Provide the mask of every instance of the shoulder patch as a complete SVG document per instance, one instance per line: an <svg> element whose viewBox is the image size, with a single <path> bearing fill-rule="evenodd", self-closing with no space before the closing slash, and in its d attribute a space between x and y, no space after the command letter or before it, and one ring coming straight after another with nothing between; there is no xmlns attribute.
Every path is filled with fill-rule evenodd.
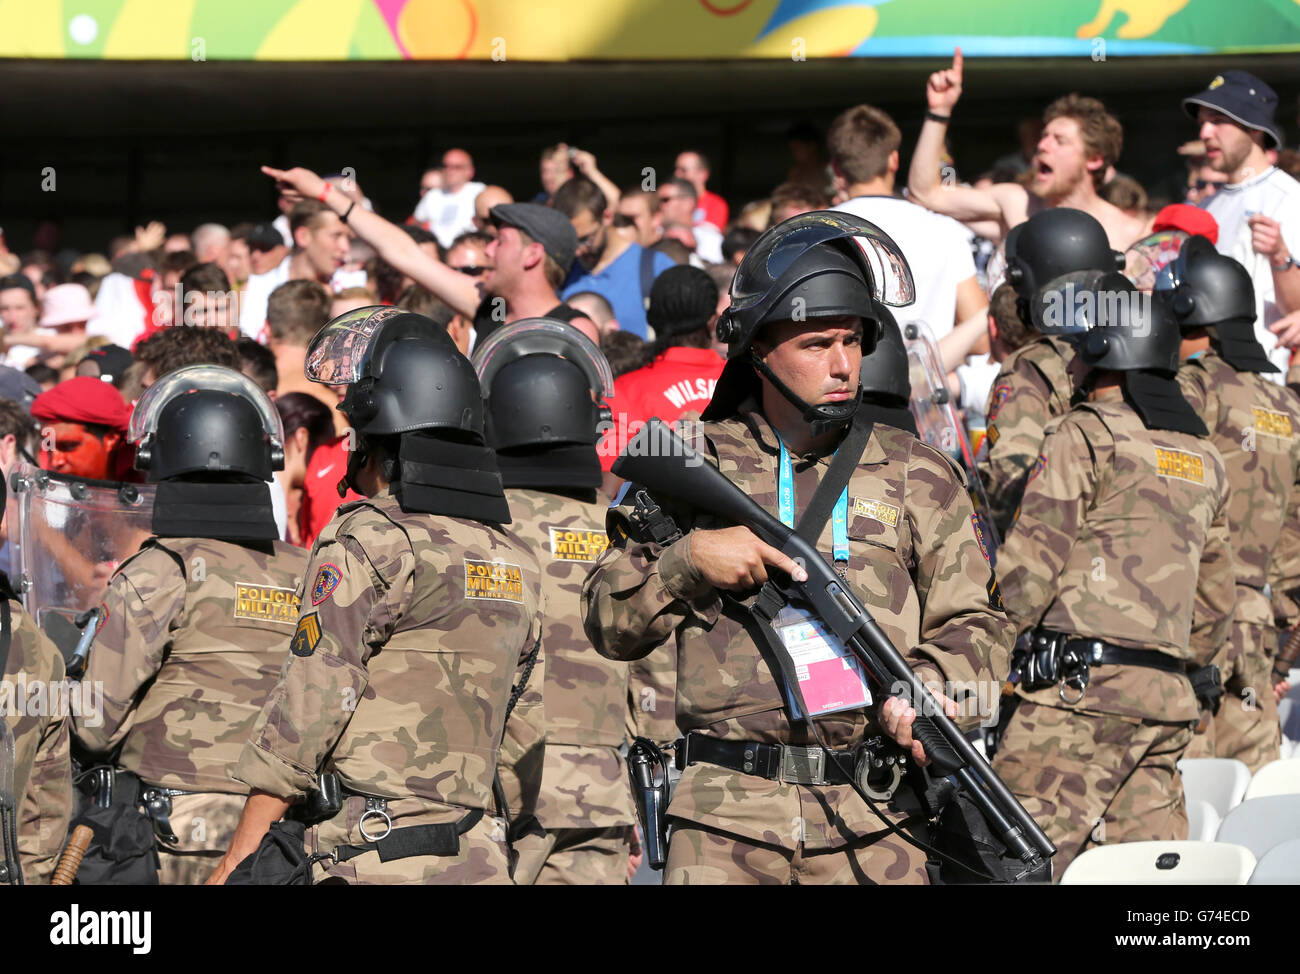
<svg viewBox="0 0 1300 974"><path fill-rule="evenodd" d="M1252 408L1254 427L1259 434L1285 439L1291 439L1293 435L1291 418L1284 413L1257 406Z"/></svg>
<svg viewBox="0 0 1300 974"><path fill-rule="evenodd" d="M994 388L987 416L988 421L991 422L995 419L998 411L1005 402L1012 390L1010 384L1000 384Z"/></svg>
<svg viewBox="0 0 1300 974"><path fill-rule="evenodd" d="M974 533L982 554L986 562L990 560L990 556L986 541L983 526L977 514L972 513L970 518Z"/></svg>
<svg viewBox="0 0 1300 974"><path fill-rule="evenodd" d="M867 517L892 527L897 526L900 513L899 508L878 501L861 498L854 498L853 514Z"/></svg>
<svg viewBox="0 0 1300 974"><path fill-rule="evenodd" d="M341 570L332 563L327 563L319 569L312 587L312 606L318 606L330 597L341 582Z"/></svg>
<svg viewBox="0 0 1300 974"><path fill-rule="evenodd" d="M1154 447L1155 451L1158 476L1177 479L1204 485L1204 459L1202 455L1185 451Z"/></svg>
<svg viewBox="0 0 1300 974"><path fill-rule="evenodd" d="M465 574L465 597L471 599L480 599L511 602L523 605L523 590L522 569L517 565L499 562L465 559L463 563Z"/></svg>
<svg viewBox="0 0 1300 974"><path fill-rule="evenodd" d="M609 539L605 532L589 530L574 530L562 527L548 525L549 550L553 561L595 562L609 545Z"/></svg>
<svg viewBox="0 0 1300 974"><path fill-rule="evenodd" d="M1046 459L1044 455L1040 453L1034 465L1031 470L1026 482L1031 482L1042 473L1046 465Z"/></svg>
<svg viewBox="0 0 1300 974"><path fill-rule="evenodd" d="M986 437L991 447L992 446L996 445L999 435L998 431L995 425L991 424L987 426Z"/></svg>
<svg viewBox="0 0 1300 974"><path fill-rule="evenodd" d="M293 625L298 616L300 600L295 590L290 588L263 586L237 581L233 617L239 619L252 619Z"/></svg>
<svg viewBox="0 0 1300 974"><path fill-rule="evenodd" d="M311 611L300 618L290 644L291 651L295 656L304 657L311 656L321 639L322 634L317 613Z"/></svg>

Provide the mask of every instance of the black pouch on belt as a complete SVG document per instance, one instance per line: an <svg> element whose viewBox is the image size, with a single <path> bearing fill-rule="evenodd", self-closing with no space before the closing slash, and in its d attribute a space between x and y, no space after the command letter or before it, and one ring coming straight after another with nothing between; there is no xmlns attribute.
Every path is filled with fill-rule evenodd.
<svg viewBox="0 0 1300 974"><path fill-rule="evenodd" d="M310 862L305 850L305 825L300 821L284 820L272 824L256 850L237 865L226 880L226 885L311 885Z"/></svg>
<svg viewBox="0 0 1300 974"><path fill-rule="evenodd" d="M97 803L91 805L72 825L87 825L93 830L94 836L77 873L77 884L85 885L157 885L160 865L153 821L139 808L141 780L132 773L119 770L112 774L111 803L105 807Z"/></svg>

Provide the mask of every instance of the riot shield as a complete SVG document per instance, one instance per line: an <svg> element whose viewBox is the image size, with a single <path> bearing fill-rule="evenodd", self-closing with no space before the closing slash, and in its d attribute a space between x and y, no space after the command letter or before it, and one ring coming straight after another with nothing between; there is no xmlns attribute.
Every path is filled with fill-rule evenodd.
<svg viewBox="0 0 1300 974"><path fill-rule="evenodd" d="M121 562L138 550L143 541L152 535L152 514L156 486L91 480L56 474L23 464L10 474L7 520L14 549L12 563L17 569L15 584L27 609L42 630L48 630L52 614L71 622L86 609L99 605L111 576Z"/></svg>
<svg viewBox="0 0 1300 974"><path fill-rule="evenodd" d="M0 884L19 885L23 883L17 845L18 797L15 793L15 743L13 735L4 713L0 713L0 847L3 853L0 859Z"/></svg>
<svg viewBox="0 0 1300 974"><path fill-rule="evenodd" d="M982 532L981 541L985 546L992 562L1000 539L992 520L988 498L976 467L975 456L967 431L952 400L936 342L928 326L921 321L904 325L903 334L908 354L911 391L910 410L916 422L919 439L946 453L965 470L972 503L980 524L975 527Z"/></svg>

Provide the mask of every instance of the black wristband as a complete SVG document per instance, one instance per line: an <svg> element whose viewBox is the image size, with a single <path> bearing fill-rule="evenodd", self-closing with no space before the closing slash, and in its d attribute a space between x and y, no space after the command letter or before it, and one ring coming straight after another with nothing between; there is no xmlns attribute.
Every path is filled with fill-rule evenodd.
<svg viewBox="0 0 1300 974"><path fill-rule="evenodd" d="M340 219L342 223L347 224L348 218L356 204L353 200L345 212L341 215Z"/></svg>
<svg viewBox="0 0 1300 974"><path fill-rule="evenodd" d="M939 114L932 111L927 110L925 114L925 119L946 123L952 119L950 115Z"/></svg>

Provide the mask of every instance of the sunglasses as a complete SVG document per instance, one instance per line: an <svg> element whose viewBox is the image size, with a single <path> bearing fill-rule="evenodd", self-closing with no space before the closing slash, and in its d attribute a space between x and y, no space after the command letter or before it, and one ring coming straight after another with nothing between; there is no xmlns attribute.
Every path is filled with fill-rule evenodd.
<svg viewBox="0 0 1300 974"><path fill-rule="evenodd" d="M476 265L467 265L463 266L452 266L452 269L461 273L476 277L485 273L491 267Z"/></svg>
<svg viewBox="0 0 1300 974"><path fill-rule="evenodd" d="M635 225L635 218L631 216L620 213L613 216L611 221L611 225L616 228L627 228Z"/></svg>
<svg viewBox="0 0 1300 974"><path fill-rule="evenodd" d="M1220 187L1227 181L1218 181L1212 180L1198 179L1194 181L1193 185L1198 191L1202 191L1210 187Z"/></svg>

